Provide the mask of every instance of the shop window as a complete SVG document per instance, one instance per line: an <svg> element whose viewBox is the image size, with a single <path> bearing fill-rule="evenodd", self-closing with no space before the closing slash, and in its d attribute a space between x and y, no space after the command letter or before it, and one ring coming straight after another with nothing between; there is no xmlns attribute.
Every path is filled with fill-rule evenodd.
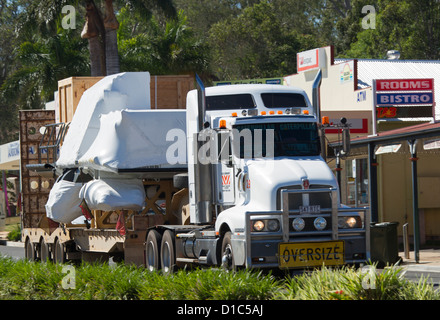
<svg viewBox="0 0 440 320"><path fill-rule="evenodd" d="M368 159L364 158L365 159L355 159L346 161L346 175L347 179L346 188L346 204L350 206L367 206L369 198L368 195L369 184L368 173Z"/></svg>

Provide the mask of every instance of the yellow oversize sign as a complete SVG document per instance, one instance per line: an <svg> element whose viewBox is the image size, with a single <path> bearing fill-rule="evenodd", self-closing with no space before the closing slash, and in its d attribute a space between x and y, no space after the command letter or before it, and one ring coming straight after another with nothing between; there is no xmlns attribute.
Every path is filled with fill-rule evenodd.
<svg viewBox="0 0 440 320"><path fill-rule="evenodd" d="M313 267L325 265L330 266L344 265L344 241L327 241L325 242L312 242L290 243L280 243L278 248L279 258L279 268L300 268Z"/></svg>

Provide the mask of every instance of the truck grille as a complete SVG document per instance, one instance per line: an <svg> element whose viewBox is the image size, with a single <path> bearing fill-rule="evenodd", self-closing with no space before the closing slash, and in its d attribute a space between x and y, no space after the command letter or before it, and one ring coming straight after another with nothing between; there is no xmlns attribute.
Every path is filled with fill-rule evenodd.
<svg viewBox="0 0 440 320"><path fill-rule="evenodd" d="M308 195L309 199L309 205L319 205L323 209L325 208L330 209L332 206L331 195L327 192L325 193L316 193ZM289 196L289 210L298 210L300 206L304 206L303 199L304 201L303 194L299 193L290 193ZM281 191L282 189L293 190L299 190L303 188L299 185L292 186L288 186L277 189L277 210L282 210L282 206ZM310 185L310 189L331 189L331 186L323 185L318 185Z"/></svg>
<svg viewBox="0 0 440 320"><path fill-rule="evenodd" d="M289 214L288 225L283 226L288 230L289 238L293 237L297 239L305 237L333 237L334 228L333 219L333 212L332 199L335 195L335 189L330 186L324 185L310 185L309 190L302 190L301 186L282 187L277 192L277 205L279 210L283 211L283 214ZM325 219L327 225L322 229L318 229L314 224L316 218ZM303 228L296 231L291 223L297 218L301 218L300 224L303 224ZM284 207L283 200L283 196L287 196L284 201L288 200L288 210ZM301 206L310 209L303 212L300 209ZM282 190L287 190L287 193L282 192ZM286 237L284 241L287 241Z"/></svg>

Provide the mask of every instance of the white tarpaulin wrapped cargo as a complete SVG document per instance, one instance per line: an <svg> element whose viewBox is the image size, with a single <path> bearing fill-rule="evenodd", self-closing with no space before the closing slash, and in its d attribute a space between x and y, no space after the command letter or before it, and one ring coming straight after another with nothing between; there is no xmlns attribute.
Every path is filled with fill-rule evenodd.
<svg viewBox="0 0 440 320"><path fill-rule="evenodd" d="M178 155L186 163L186 135L185 110L148 110L144 111L128 110L110 112L101 116L101 122L99 131L93 143L88 150L78 161L78 165L101 170L114 171L121 169L131 169L147 167L172 167ZM172 154L170 159L170 146L180 144L179 155Z"/></svg>
<svg viewBox="0 0 440 320"><path fill-rule="evenodd" d="M147 72L126 72L105 77L83 93L78 105L60 151L60 156L56 164L58 168L69 168L76 167L77 162L89 149L98 134L100 127L100 116L115 111L119 111L124 109L137 110L145 110L150 109L150 74Z"/></svg>
<svg viewBox="0 0 440 320"><path fill-rule="evenodd" d="M79 195L79 193L82 187L82 183L77 183L70 181L66 177L66 173L56 181L49 194L48 200L45 206L47 217L57 222L64 223L69 223L82 215L82 211L79 206L81 202Z"/></svg>
<svg viewBox="0 0 440 320"><path fill-rule="evenodd" d="M141 210L144 205L146 195L142 180L138 179L123 180L121 179L101 179L89 181L82 187L79 193L79 197L85 200L89 209L94 210L110 211L115 210L133 210L137 211Z"/></svg>

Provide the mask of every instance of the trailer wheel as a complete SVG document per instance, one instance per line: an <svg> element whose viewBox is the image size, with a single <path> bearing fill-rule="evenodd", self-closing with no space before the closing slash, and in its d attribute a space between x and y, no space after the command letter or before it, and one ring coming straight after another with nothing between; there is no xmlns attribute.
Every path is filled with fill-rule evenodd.
<svg viewBox="0 0 440 320"><path fill-rule="evenodd" d="M35 261L37 257L36 250L35 246L29 238L27 238L25 242L25 258L30 261Z"/></svg>
<svg viewBox="0 0 440 320"><path fill-rule="evenodd" d="M58 238L55 242L54 247L54 251L53 258L55 263L62 264L66 263L67 259L66 258L65 246Z"/></svg>
<svg viewBox="0 0 440 320"><path fill-rule="evenodd" d="M40 256L41 262L46 262L51 260L49 246L49 244L45 242L46 241L42 238L39 245L40 249Z"/></svg>
<svg viewBox="0 0 440 320"><path fill-rule="evenodd" d="M235 270L235 261L234 259L232 246L231 239L231 232L230 231L226 232L223 238L221 250L221 267L228 271L232 271Z"/></svg>
<svg viewBox="0 0 440 320"><path fill-rule="evenodd" d="M158 231L154 230L150 230L147 236L146 244L145 251L146 249L145 262L146 268L151 272L159 270L161 265L160 258L160 248L162 237Z"/></svg>
<svg viewBox="0 0 440 320"><path fill-rule="evenodd" d="M176 263L175 254L175 249L173 232L167 229L163 235L160 252L161 252L160 257L161 255L161 265L163 273L168 274L173 273L175 268Z"/></svg>

